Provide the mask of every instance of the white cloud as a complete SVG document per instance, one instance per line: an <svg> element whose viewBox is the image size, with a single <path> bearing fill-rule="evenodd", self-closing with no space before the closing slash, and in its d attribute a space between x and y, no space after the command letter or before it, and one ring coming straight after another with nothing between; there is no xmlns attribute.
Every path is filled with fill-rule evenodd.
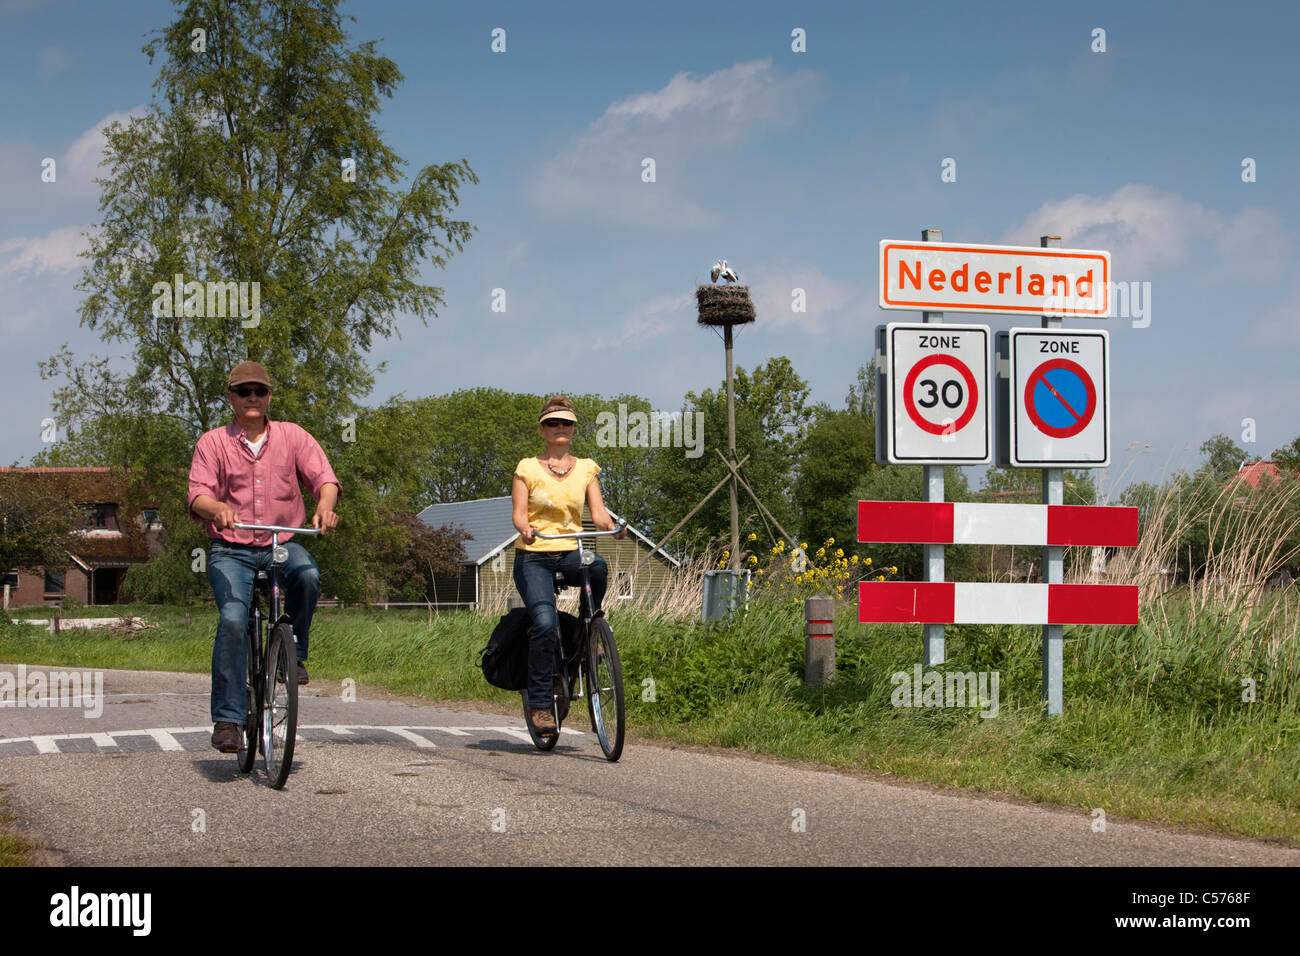
<svg viewBox="0 0 1300 956"><path fill-rule="evenodd" d="M669 229L699 228L713 223L716 218L706 205L707 197L726 186L709 180L703 160L720 151L731 150L763 131L792 125L818 94L821 80L814 72L778 75L770 59L743 63L699 77L680 72L659 90L634 95L609 105L604 114L544 166L526 187L526 196L549 216L601 222L613 221ZM642 182L643 160L648 157L655 161L655 182Z"/></svg>
<svg viewBox="0 0 1300 956"><path fill-rule="evenodd" d="M105 145L104 128L113 121L127 122L130 117L144 115L146 107L136 106L126 112L112 112L82 132L60 153L47 144L18 141L0 144L0 207L11 213L37 212L43 215L59 212L66 213L75 206L83 209L82 215L89 213L92 207L89 201L99 197L99 187L93 180L107 172L99 167ZM44 160L53 157L55 161L55 182L43 182Z"/></svg>
<svg viewBox="0 0 1300 956"><path fill-rule="evenodd" d="M0 275L18 274L37 275L44 273L64 273L79 270L84 263L78 255L89 246L83 234L91 228L87 225L58 228L43 237L18 237L0 241Z"/></svg>
<svg viewBox="0 0 1300 956"><path fill-rule="evenodd" d="M1223 281L1279 279L1289 267L1291 244L1284 220L1273 211L1256 206L1245 207L1230 218L1172 193L1163 193L1143 184L1128 184L1108 196L1075 195L1064 200L1045 203L1018 226L1007 232L1002 241L1015 245L1035 245L1040 235L1060 235L1064 247L1109 249L1117 279L1140 279L1162 269L1181 265L1194 255L1208 275Z"/></svg>
<svg viewBox="0 0 1300 956"><path fill-rule="evenodd" d="M854 299L857 291L853 286L828 277L817 267L809 266L787 271L766 271L751 285L751 292L759 322L776 327L795 325L809 332L824 332L826 316L844 308ZM803 290L805 312L793 312L795 289Z"/></svg>
<svg viewBox="0 0 1300 956"><path fill-rule="evenodd" d="M631 343L641 343L662 336L675 329L680 329L684 323L693 323L695 316L694 292L689 292L674 296L663 296L652 299L636 308L621 321L617 327L595 335L591 344L594 349L620 349Z"/></svg>
<svg viewBox="0 0 1300 956"><path fill-rule="evenodd" d="M1222 216L1175 194L1160 192L1146 185L1128 184L1110 195L1097 197L1079 194L1060 201L1045 203L1018 226L1008 231L1002 241L1014 245L1035 245L1041 235L1061 235L1063 247L1110 250L1117 279L1142 278L1155 270L1179 264L1186 258L1189 242L1195 238L1203 238L1223 230Z"/></svg>

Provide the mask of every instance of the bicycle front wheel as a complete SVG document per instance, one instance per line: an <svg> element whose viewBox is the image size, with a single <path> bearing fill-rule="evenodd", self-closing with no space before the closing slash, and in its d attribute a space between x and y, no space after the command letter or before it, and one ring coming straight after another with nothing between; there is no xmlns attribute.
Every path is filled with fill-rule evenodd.
<svg viewBox="0 0 1300 956"><path fill-rule="evenodd" d="M260 718L261 685L258 679L258 637L254 623L249 621L246 638L246 718L241 733L243 737L243 746L238 755L238 767L241 773L249 773L255 761L258 748L258 733Z"/></svg>
<svg viewBox="0 0 1300 956"><path fill-rule="evenodd" d="M602 616L591 622L587 638L588 704L592 727L607 759L612 762L619 760L623 748L625 731L625 702L621 668L611 626Z"/></svg>
<svg viewBox="0 0 1300 956"><path fill-rule="evenodd" d="M296 735L298 700L297 665L292 629L286 622L273 628L268 644L261 727L265 765L272 787L279 790L286 782L291 766Z"/></svg>

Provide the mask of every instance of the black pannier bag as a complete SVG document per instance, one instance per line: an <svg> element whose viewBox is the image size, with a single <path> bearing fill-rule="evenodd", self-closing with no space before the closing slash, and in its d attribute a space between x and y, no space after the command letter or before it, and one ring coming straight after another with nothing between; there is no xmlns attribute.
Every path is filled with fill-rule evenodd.
<svg viewBox="0 0 1300 956"><path fill-rule="evenodd" d="M494 628L487 645L479 654L479 664L487 681L494 686L513 691L526 691L528 682L528 647L532 628L530 616L526 608L515 608L506 613ZM574 648L579 622L577 618L565 612L557 611L565 656L571 656Z"/></svg>

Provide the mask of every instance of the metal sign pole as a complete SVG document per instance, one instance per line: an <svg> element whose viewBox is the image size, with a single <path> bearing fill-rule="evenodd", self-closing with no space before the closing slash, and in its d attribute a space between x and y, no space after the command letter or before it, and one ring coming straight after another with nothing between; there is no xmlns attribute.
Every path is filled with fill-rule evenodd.
<svg viewBox="0 0 1300 956"><path fill-rule="evenodd" d="M1045 716L1060 716L1063 709L1063 625L1045 624L1042 628L1042 695ZM1045 546L1042 551L1042 580L1049 585L1063 583L1063 546ZM1063 468L1043 468L1041 484L1043 504L1049 505L1063 505ZM1063 317L1042 315L1041 328L1062 328ZM1039 245L1044 248L1060 247L1060 236L1041 236Z"/></svg>
<svg viewBox="0 0 1300 956"><path fill-rule="evenodd" d="M945 663L945 631L944 624L923 624L924 663L927 667ZM943 544L925 544L923 548L924 582L943 582L945 570L945 550ZM923 465L923 501L928 502L944 502L944 465ZM942 240L942 229L922 229L922 242L938 242ZM922 322L939 324L943 322L943 312L921 311Z"/></svg>

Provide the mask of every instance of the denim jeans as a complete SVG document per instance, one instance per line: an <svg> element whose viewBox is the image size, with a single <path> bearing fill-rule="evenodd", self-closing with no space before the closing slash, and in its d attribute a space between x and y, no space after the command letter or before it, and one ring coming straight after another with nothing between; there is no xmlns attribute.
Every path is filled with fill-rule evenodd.
<svg viewBox="0 0 1300 956"><path fill-rule="evenodd" d="M272 557L271 547L252 547L213 540L210 547L208 573L219 613L212 659L211 715L213 722L232 722L242 726L247 712L245 680L247 671L246 636L256 570L269 570ZM305 548L292 540L284 544L289 556L281 568L281 591L284 611L290 616L295 637L297 659L301 662L307 659L309 629L320 591L320 575L316 564ZM263 613L269 617L270 607L263 607Z"/></svg>
<svg viewBox="0 0 1300 956"><path fill-rule="evenodd" d="M550 708L555 656L559 638L558 620L555 607L554 578L556 570L562 572L565 585L580 585L581 579L579 549L558 553L533 552L516 549L513 576L517 588L531 616L533 631L529 649L529 670L528 701L531 708ZM589 568L594 610L599 610L607 585L607 564L598 554Z"/></svg>

